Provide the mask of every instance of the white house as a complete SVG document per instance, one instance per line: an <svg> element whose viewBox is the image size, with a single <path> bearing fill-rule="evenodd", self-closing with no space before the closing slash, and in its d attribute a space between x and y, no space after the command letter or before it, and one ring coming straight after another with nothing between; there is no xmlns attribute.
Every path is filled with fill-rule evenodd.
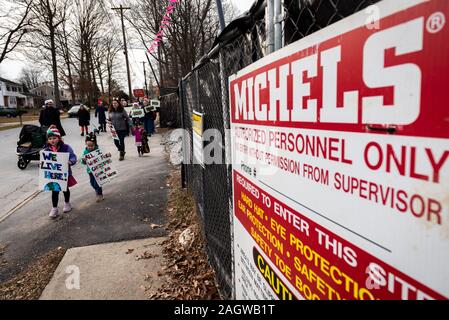
<svg viewBox="0 0 449 320"><path fill-rule="evenodd" d="M24 107L34 107L34 101L33 97L29 95L25 95L23 85L14 82L0 77L0 106L13 108Z"/></svg>

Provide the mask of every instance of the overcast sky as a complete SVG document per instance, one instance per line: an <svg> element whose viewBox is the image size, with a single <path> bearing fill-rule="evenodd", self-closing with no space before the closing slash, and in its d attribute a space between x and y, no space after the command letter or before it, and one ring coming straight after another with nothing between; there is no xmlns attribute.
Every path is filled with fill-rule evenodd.
<svg viewBox="0 0 449 320"><path fill-rule="evenodd" d="M142 61L146 61L145 50L129 50L130 65L133 88L139 88L143 87L144 79ZM17 55L10 55L10 59L2 62L0 66L0 76L12 80L17 80L19 76L21 69L28 66L27 62L21 57ZM248 10L255 1L256 0L231 0L235 7L242 13ZM126 81L126 73L122 76L122 79L117 79L122 83L124 88L127 88ZM147 65L147 78L151 73L147 63ZM47 73L48 78L51 78L50 73Z"/></svg>

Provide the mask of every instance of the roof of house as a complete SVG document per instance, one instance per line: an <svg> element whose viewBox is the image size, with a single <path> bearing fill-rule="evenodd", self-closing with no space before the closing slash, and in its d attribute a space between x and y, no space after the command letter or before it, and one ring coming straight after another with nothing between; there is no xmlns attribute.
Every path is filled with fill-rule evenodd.
<svg viewBox="0 0 449 320"><path fill-rule="evenodd" d="M20 84L7 79L0 77L0 82L3 82L15 85L23 86Z"/></svg>

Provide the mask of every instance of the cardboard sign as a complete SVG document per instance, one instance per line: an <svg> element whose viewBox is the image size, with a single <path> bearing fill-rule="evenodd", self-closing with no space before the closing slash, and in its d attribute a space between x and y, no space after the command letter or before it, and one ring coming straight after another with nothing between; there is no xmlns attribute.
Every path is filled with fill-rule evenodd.
<svg viewBox="0 0 449 320"><path fill-rule="evenodd" d="M119 138L114 126L113 126L112 122L108 120L107 123L107 125L111 134L112 138L115 140L119 140Z"/></svg>
<svg viewBox="0 0 449 320"><path fill-rule="evenodd" d="M131 117L134 118L143 118L145 115L145 113L143 109L139 108L140 109L132 109L131 112Z"/></svg>
<svg viewBox="0 0 449 320"><path fill-rule="evenodd" d="M155 107L151 106L145 106L144 109L146 113L149 113L155 111Z"/></svg>
<svg viewBox="0 0 449 320"><path fill-rule="evenodd" d="M204 163L203 142L203 114L196 112L194 112L192 116L193 141L193 150L194 164L199 164L204 167Z"/></svg>
<svg viewBox="0 0 449 320"><path fill-rule="evenodd" d="M40 154L39 177L39 189L45 191L66 191L68 186L69 168L69 153L65 153L45 151L41 151Z"/></svg>
<svg viewBox="0 0 449 320"><path fill-rule="evenodd" d="M160 106L160 101L158 100L150 100L150 105L155 108L159 108Z"/></svg>
<svg viewBox="0 0 449 320"><path fill-rule="evenodd" d="M145 93L144 89L134 89L133 92L134 97L141 98L145 96Z"/></svg>
<svg viewBox="0 0 449 320"><path fill-rule="evenodd" d="M233 172L234 256L237 299L288 299L327 300L351 299L356 300L381 299L418 300L449 298L449 124L449 91L446 87L449 82L449 27L446 20L449 15L448 0L395 0L376 3L381 15L378 29L366 27L367 14L362 11L321 30L258 61L229 78Z"/></svg>
<svg viewBox="0 0 449 320"><path fill-rule="evenodd" d="M114 167L112 161L112 156L109 154L104 154L99 148L85 155L86 164L89 168L94 176L97 183L102 186L117 177L117 171Z"/></svg>

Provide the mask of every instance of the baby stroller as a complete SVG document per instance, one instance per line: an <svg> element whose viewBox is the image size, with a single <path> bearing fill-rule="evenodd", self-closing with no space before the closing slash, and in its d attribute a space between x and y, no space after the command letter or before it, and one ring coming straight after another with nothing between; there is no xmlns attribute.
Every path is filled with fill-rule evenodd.
<svg viewBox="0 0 449 320"><path fill-rule="evenodd" d="M20 133L19 139L17 143L17 151L18 161L17 166L22 170L26 169L29 163L33 160L40 160L40 151L45 147L46 141L46 133L44 129L38 126L32 125L24 125Z"/></svg>

